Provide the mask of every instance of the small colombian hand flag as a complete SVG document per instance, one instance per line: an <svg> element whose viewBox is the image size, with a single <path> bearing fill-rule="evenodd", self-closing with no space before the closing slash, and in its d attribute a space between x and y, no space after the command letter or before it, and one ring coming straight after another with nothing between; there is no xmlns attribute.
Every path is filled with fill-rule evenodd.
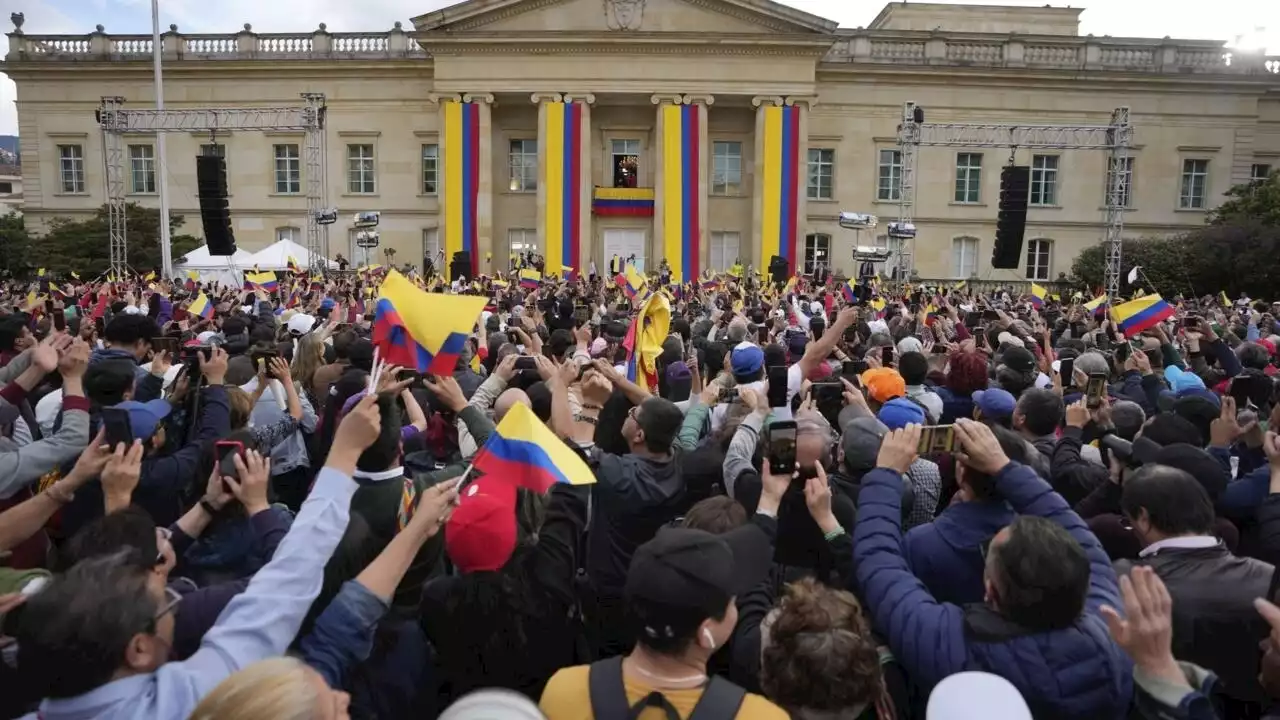
<svg viewBox="0 0 1280 720"><path fill-rule="evenodd" d="M436 375L451 374L473 328L487 301L486 296L429 293L417 287L397 271L391 270L382 282L376 307L373 340L385 362Z"/></svg>
<svg viewBox="0 0 1280 720"><path fill-rule="evenodd" d="M537 270L531 269L522 269L519 273L519 282L521 287L527 289L535 289L539 287L541 283L541 275Z"/></svg>
<svg viewBox="0 0 1280 720"><path fill-rule="evenodd" d="M851 303L855 303L857 300L857 293L853 279L847 279L842 288L842 294L846 302Z"/></svg>
<svg viewBox="0 0 1280 720"><path fill-rule="evenodd" d="M1097 314L1104 309L1104 307L1109 300L1108 296L1104 294L1091 300L1083 305L1085 309L1093 313Z"/></svg>
<svg viewBox="0 0 1280 720"><path fill-rule="evenodd" d="M293 273L299 273L302 271L297 261L292 255L287 257L287 268L288 272Z"/></svg>
<svg viewBox="0 0 1280 720"><path fill-rule="evenodd" d="M627 264L623 273L618 274L615 278L615 282L629 299L636 300L643 300L650 294L647 285L647 280L635 269L634 265Z"/></svg>
<svg viewBox="0 0 1280 720"><path fill-rule="evenodd" d="M273 292L277 290L278 286L277 280L274 272L250 272L245 274L245 290L261 289L268 292Z"/></svg>
<svg viewBox="0 0 1280 720"><path fill-rule="evenodd" d="M1047 293L1046 289L1032 282L1031 287L1031 296L1030 300L1034 307L1039 308L1043 307Z"/></svg>
<svg viewBox="0 0 1280 720"><path fill-rule="evenodd" d="M596 483L596 477L582 458L572 450L525 405L517 403L512 406L473 460L474 468L495 477L539 493L545 492L556 484L584 485Z"/></svg>
<svg viewBox="0 0 1280 720"><path fill-rule="evenodd" d="M1175 315L1175 309L1166 302L1157 294L1151 294L1111 307L1111 316L1125 337L1130 337L1154 326L1166 319Z"/></svg>
<svg viewBox="0 0 1280 720"><path fill-rule="evenodd" d="M187 310L189 314L198 316L207 319L213 315L214 311L214 307L205 293L201 292L195 298L188 306Z"/></svg>

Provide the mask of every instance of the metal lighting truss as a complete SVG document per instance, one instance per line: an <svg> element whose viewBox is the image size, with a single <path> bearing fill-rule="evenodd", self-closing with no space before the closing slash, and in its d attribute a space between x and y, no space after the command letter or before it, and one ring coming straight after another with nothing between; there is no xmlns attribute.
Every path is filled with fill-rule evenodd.
<svg viewBox="0 0 1280 720"><path fill-rule="evenodd" d="M915 121L916 103L906 102L897 136L902 161L899 223L911 222L914 202L916 155L920 146L1027 149L1093 149L1109 151L1105 216L1105 285L1108 296L1118 298L1122 247L1123 215L1130 185L1127 169L1133 138L1129 107L1114 109L1109 125L1023 125L940 123L920 123ZM913 254L904 244L900 262L909 278L914 268Z"/></svg>
<svg viewBox="0 0 1280 720"><path fill-rule="evenodd" d="M317 93L303 93L305 105L294 107L192 109L123 109L124 98L116 96L102 97L97 116L103 137L106 195L109 222L110 272L118 277L127 272L127 224L125 212L125 180L121 136L129 134L169 133L257 131L304 132L305 161L307 176L307 221L306 248L310 255L310 268L313 273L325 272L328 246L328 230L317 223L317 216L324 207L327 195L325 121L325 95Z"/></svg>

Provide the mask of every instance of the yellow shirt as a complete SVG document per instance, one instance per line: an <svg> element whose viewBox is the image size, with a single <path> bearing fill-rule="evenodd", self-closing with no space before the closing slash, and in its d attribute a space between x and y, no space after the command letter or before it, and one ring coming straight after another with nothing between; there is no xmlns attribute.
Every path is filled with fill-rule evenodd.
<svg viewBox="0 0 1280 720"><path fill-rule="evenodd" d="M560 669L548 682L541 697L540 708L549 720L594 720L591 704L588 679L589 669L588 664ZM788 714L762 696L747 693L737 715L738 720L787 720ZM702 695L702 687L682 690L670 690L663 693L664 697L676 710L681 718L688 718ZM623 679L629 706L638 703L655 688L639 683L625 673ZM648 707L640 715L638 720L666 720L665 712L660 708Z"/></svg>

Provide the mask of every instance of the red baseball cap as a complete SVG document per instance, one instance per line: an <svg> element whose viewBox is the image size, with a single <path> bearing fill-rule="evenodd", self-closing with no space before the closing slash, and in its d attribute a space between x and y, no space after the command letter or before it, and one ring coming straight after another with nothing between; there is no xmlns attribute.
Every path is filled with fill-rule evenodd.
<svg viewBox="0 0 1280 720"><path fill-rule="evenodd" d="M517 539L516 518L516 488L512 483L493 476L486 476L474 480L461 491L458 504L447 522L444 530L446 551L455 565L464 573L500 570L508 562L515 548Z"/></svg>

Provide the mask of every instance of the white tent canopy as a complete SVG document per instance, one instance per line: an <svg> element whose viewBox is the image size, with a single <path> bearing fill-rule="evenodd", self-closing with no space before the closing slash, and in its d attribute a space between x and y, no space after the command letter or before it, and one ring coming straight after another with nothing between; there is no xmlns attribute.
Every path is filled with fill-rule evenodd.
<svg viewBox="0 0 1280 720"><path fill-rule="evenodd" d="M256 265L260 271L275 271L287 269L289 258L293 258L302 269L309 268L311 256L306 248L288 239L281 239L270 246L249 256L244 267L251 268ZM329 269L337 269L339 264L327 259L326 264Z"/></svg>
<svg viewBox="0 0 1280 720"><path fill-rule="evenodd" d="M251 254L243 250L237 249L235 253L229 257L225 256L211 256L207 244L185 254L181 261L177 264L175 269L180 272L187 271L207 271L228 270L228 260L238 269L247 269L252 267Z"/></svg>

